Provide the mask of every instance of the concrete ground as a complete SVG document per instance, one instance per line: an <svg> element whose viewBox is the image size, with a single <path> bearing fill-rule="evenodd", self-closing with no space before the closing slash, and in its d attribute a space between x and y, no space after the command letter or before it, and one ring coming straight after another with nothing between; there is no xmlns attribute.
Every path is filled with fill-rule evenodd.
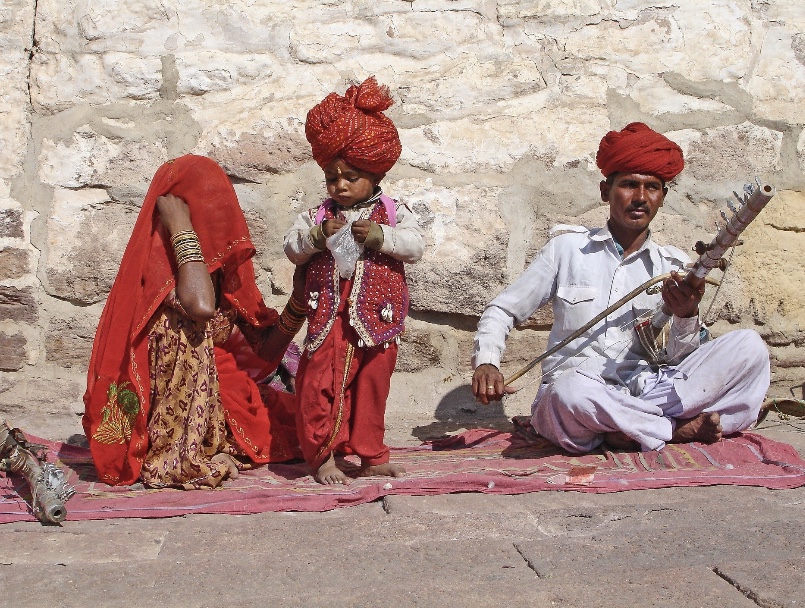
<svg viewBox="0 0 805 608"><path fill-rule="evenodd" d="M256 606L399 607L409 606L706 607L805 607L805 489L783 490L716 486L634 491L600 495L561 491L510 496L467 494L421 497L391 496L379 502L322 513L269 513L243 516L197 515L157 520L128 519L63 523L61 527L24 523L0 525L0 606L18 607L67 606L203 607ZM507 417L527 409L527 397L515 395L506 404L483 408L474 404L460 380L442 379L447 385L425 390L400 374L388 415L390 445L413 445L423 438L472 427L505 428ZM62 377L8 386L0 394L0 414L30 434L56 439L80 440L80 400L65 408L64 395L75 394L81 379ZM805 455L805 420L782 424L775 415L758 432L793 445Z"/></svg>

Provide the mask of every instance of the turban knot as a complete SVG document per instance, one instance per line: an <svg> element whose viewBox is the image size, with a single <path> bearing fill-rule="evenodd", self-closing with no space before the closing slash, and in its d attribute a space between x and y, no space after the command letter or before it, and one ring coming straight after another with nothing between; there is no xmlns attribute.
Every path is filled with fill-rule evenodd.
<svg viewBox="0 0 805 608"><path fill-rule="evenodd" d="M306 136L311 146L314 159L322 169L337 157L355 168L375 174L384 174L395 164L401 154L401 145L398 133L392 121L382 113L393 104L388 87L379 85L373 76L363 82L349 87L343 97L333 92L308 112L305 127Z"/></svg>
<svg viewBox="0 0 805 608"><path fill-rule="evenodd" d="M596 162L605 178L616 172L654 175L667 182L677 176L685 166L681 148L671 140L642 123L635 122L628 125L621 131L610 131L602 138L596 157Z"/></svg>

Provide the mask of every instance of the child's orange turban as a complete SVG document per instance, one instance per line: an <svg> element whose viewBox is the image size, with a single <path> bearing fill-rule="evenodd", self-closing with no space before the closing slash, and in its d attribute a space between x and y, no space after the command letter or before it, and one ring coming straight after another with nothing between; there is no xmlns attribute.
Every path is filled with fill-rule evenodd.
<svg viewBox="0 0 805 608"><path fill-rule="evenodd" d="M311 145L314 160L323 168L337 157L356 168L375 174L384 174L395 164L401 153L401 144L397 130L391 120L382 113L393 104L388 87L379 85L374 77L370 77L358 86L350 86L343 97L335 93L330 94L308 112L305 128L306 136Z"/></svg>
<svg viewBox="0 0 805 608"><path fill-rule="evenodd" d="M654 175L667 182L679 174L684 167L683 151L676 143L642 123L635 122L628 125L621 131L610 131L602 138L596 157L597 164L605 178L616 172Z"/></svg>

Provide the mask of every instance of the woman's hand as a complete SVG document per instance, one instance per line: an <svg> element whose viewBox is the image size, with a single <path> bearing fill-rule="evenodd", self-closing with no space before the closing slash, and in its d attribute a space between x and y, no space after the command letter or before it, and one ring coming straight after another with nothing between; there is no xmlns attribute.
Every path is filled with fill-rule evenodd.
<svg viewBox="0 0 805 608"><path fill-rule="evenodd" d="M159 211L160 219L170 236L174 235L178 232L193 229L190 217L190 210L186 203L180 198L172 194L167 194L163 196L157 197L156 202L157 210Z"/></svg>

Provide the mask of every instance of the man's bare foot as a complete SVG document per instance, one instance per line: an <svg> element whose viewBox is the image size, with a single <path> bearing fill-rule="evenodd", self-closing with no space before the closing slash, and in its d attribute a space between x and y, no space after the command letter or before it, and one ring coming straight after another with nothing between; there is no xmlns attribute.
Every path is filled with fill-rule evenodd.
<svg viewBox="0 0 805 608"><path fill-rule="evenodd" d="M684 443L696 441L709 444L720 441L722 437L722 427L720 423L720 414L716 412L703 413L693 418L684 420L678 420L676 428L672 436L671 443Z"/></svg>
<svg viewBox="0 0 805 608"><path fill-rule="evenodd" d="M640 443L620 431L606 433L604 435L604 444L610 448L624 450L640 450Z"/></svg>
<svg viewBox="0 0 805 608"><path fill-rule="evenodd" d="M340 470L336 465L333 453L330 453L328 458L319 468L314 474L314 479L318 482L326 485L341 484L348 485L350 480L343 471Z"/></svg>
<svg viewBox="0 0 805 608"><path fill-rule="evenodd" d="M402 466L390 463L384 463L384 464L365 466L361 468L358 475L363 477L368 476L381 476L400 477L405 473L405 469Z"/></svg>

